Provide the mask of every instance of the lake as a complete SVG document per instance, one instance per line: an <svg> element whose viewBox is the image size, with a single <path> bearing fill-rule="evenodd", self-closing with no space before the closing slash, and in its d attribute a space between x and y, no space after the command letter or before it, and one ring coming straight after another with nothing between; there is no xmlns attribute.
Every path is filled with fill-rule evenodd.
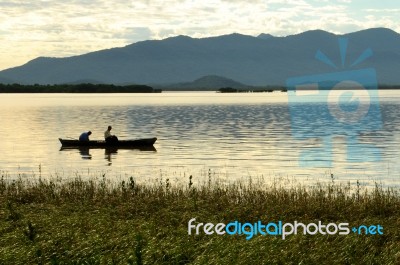
<svg viewBox="0 0 400 265"><path fill-rule="evenodd" d="M139 182L165 181L168 177L172 183L187 183L190 174L197 182L207 182L209 177L222 182L231 182L240 180L269 181L275 179L295 180L304 183L321 181L351 182L352 186L358 181L365 185L372 185L376 182L389 186L400 186L399 158L400 124L400 92L387 90L379 92L381 127L370 132L362 133L350 142L347 135L332 130L332 120L320 118L318 111L313 112L314 104L324 104L324 101L305 103L309 122L303 122L300 127L311 136L302 140L295 136L288 101L288 93L279 92L269 93L234 93L224 94L212 92L166 92L154 94L0 94L1 123L0 132L1 145L0 168L3 175L28 177L55 176L66 179L78 176L93 177L104 175L111 178L124 179L132 176ZM156 151L124 150L108 153L103 149L91 149L87 152L78 149L62 150L58 138L78 138L83 131L92 130L91 139L102 139L108 124L113 126L112 132L122 139L157 137ZM331 144L326 153L322 152L318 159L325 162L329 159L330 164L316 165L298 163L304 151L323 146L323 141L312 132L322 127L325 133L332 133ZM376 153L358 147L359 143L369 146L375 146L380 158L373 157Z"/></svg>

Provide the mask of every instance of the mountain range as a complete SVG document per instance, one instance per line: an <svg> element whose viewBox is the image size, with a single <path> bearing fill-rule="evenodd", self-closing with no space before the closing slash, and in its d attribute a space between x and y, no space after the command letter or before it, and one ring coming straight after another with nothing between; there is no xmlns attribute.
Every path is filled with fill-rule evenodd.
<svg viewBox="0 0 400 265"><path fill-rule="evenodd" d="M378 83L390 85L400 84L400 34L387 28L373 28L342 35L338 35L320 30L314 30L284 37L276 37L269 34L261 34L257 37L239 34L232 34L198 39L185 36L172 37L161 40L151 40L138 42L122 47L97 51L77 56L62 58L39 57L20 66L0 71L0 83L45 84L77 83L81 80L89 80L93 83L122 84L144 84L156 86L184 88L197 86L206 80L207 88L230 86L234 87L284 85L287 79L293 77L372 68L376 70ZM366 49L372 49L373 55L355 66L351 66ZM316 58L317 51L321 51L331 61L330 65ZM340 51L338 39L343 37L348 39L347 49Z"/></svg>

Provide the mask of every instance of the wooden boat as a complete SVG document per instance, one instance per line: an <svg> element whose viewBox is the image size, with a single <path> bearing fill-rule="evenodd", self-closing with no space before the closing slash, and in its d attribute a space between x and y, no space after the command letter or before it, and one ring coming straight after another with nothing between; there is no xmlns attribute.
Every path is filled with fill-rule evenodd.
<svg viewBox="0 0 400 265"><path fill-rule="evenodd" d="M130 149L128 148L136 149L136 148L140 149L140 147L152 147L155 142L156 142L157 138L153 137L155 138L150 138L131 140L119 140L118 142L108 143L106 141L102 140L98 140L82 141L71 139L64 139L58 138L62 145L62 148L77 148L81 147L100 148L125 148Z"/></svg>
<svg viewBox="0 0 400 265"><path fill-rule="evenodd" d="M64 151L79 150L80 153L84 155L89 154L91 149L104 149L106 155L110 154L114 154L118 153L118 150L131 150L148 151L157 152L157 149L152 145L148 145L150 146L124 146L120 147L114 146L86 146L62 146L59 151Z"/></svg>

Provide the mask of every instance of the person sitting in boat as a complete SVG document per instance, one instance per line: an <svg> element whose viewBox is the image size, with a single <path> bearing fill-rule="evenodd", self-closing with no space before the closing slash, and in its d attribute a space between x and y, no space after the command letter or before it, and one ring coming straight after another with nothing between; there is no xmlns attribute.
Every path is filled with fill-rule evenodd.
<svg viewBox="0 0 400 265"><path fill-rule="evenodd" d="M104 133L104 137L106 142L109 143L114 143L118 142L118 138L114 135L111 134L111 132L112 126L108 126L108 128Z"/></svg>
<svg viewBox="0 0 400 265"><path fill-rule="evenodd" d="M89 136L93 133L90 131L86 132L84 132L80 135L79 140L80 141L89 141Z"/></svg>

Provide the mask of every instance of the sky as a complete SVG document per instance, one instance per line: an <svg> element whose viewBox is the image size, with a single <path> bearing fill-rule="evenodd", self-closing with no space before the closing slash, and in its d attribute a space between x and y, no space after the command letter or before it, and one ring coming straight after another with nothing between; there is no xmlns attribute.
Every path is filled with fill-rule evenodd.
<svg viewBox="0 0 400 265"><path fill-rule="evenodd" d="M387 27L400 33L400 1L396 0L245 0L116 0L38 0L34 1L12 0L0 0L0 70L21 65L39 56L54 57L66 57L103 49L123 46L136 42L151 39L161 39L178 35L185 35L198 38L234 33L238 33L256 36L263 32L278 36L285 36L315 29L322 29L333 33L342 34L375 27Z"/></svg>

